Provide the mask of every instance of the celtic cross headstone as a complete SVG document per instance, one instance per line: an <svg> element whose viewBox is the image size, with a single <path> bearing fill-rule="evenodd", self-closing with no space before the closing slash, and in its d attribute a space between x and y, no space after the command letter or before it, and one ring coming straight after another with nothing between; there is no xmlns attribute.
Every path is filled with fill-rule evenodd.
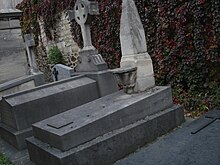
<svg viewBox="0 0 220 165"><path fill-rule="evenodd" d="M68 10L69 19L71 20L75 19L78 24L80 25L82 34L83 42L83 46L82 50L79 51L79 55L77 67L74 69L78 72L85 72L98 71L107 69L107 65L100 54L98 54L98 52L94 46L92 44L91 35L90 24L94 15L99 15L99 8L98 3L97 1L81 0L77 0L74 7L74 11L70 10L69 12Z"/></svg>
<svg viewBox="0 0 220 165"><path fill-rule="evenodd" d="M92 14L93 15L98 15L99 13L99 11L98 2L94 1L82 0L77 0L77 1L74 8L74 14L76 22L80 25L83 39L83 49L86 50L95 49L93 45L92 46L91 36L90 23Z"/></svg>

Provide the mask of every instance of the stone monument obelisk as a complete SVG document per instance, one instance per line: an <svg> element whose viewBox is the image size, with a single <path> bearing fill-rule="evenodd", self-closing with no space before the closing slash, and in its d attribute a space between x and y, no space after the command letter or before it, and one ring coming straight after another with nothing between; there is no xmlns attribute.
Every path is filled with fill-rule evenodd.
<svg viewBox="0 0 220 165"><path fill-rule="evenodd" d="M136 83L134 88L134 92L140 92L145 91L145 90L155 86L155 82L152 62L151 58L147 52L147 47L146 43L145 32L137 9L133 0L123 0L122 7L122 12L120 28L120 38L122 54L121 62L120 64L122 69L124 68L133 67L137 67L137 74Z"/></svg>

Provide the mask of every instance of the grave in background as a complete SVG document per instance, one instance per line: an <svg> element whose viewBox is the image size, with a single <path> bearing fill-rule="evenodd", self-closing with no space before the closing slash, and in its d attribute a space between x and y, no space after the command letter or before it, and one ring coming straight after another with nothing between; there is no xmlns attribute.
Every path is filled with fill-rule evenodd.
<svg viewBox="0 0 220 165"><path fill-rule="evenodd" d="M139 26L131 30L128 34L132 41L129 49L131 50L138 46L136 53L124 67L113 71L124 88L125 93L122 91L116 92L70 110L39 122L32 125L34 137L27 139L28 150L31 161L38 165L74 165L72 164L82 165L111 164L156 138L168 132L179 125L184 121L184 114L182 105L173 105L171 89L169 86L162 87L154 86L153 70L151 60L145 49L141 49L144 43L140 44L144 39L140 40L136 40L138 31L144 30ZM83 65L91 65L95 71L104 69L104 65L101 58L96 54L90 41L84 42L84 47L81 60L78 69L85 72ZM96 11L97 6L97 2L85 0L77 0L75 7L75 18L77 22L81 19L87 18L88 11ZM132 0L123 0L123 9L122 13L130 9L128 14L134 14L138 25L142 25L140 21L136 8ZM81 26L84 39L90 38L90 30L85 21ZM144 65L142 65L147 63L147 71ZM133 24L127 24L129 27ZM88 54L83 55L86 51ZM124 40L122 36L120 40Z"/></svg>
<svg viewBox="0 0 220 165"><path fill-rule="evenodd" d="M21 11L14 9L1 9L0 12L0 65L0 84L16 78L22 77L28 75L28 64L25 52L23 41L21 34L21 29L19 19L22 13Z"/></svg>
<svg viewBox="0 0 220 165"><path fill-rule="evenodd" d="M18 78L10 81L8 81L4 83L0 84L0 99L1 101L2 96L11 94L22 91L26 90L31 89L44 84L45 83L44 79L44 75L43 74L39 72L38 74L32 75L27 76Z"/></svg>

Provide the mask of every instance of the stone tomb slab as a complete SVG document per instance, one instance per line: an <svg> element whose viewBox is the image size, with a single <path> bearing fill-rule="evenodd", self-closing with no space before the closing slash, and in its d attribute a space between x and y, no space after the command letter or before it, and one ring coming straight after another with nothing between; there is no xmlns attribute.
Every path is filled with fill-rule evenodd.
<svg viewBox="0 0 220 165"><path fill-rule="evenodd" d="M2 106L3 105L1 110L2 114L2 122L7 125L18 130L21 130L30 127L33 123L51 116L61 112L67 110L98 98L98 95L95 81L89 78L85 77L79 77L72 80L73 81L68 81L57 83L47 86L42 87L32 90L10 95L3 97L2 102L3 100Z"/></svg>
<svg viewBox="0 0 220 165"><path fill-rule="evenodd" d="M2 118L2 123L0 127L2 138L12 144L19 149L23 149L25 146L25 138L27 138L22 135L26 134L29 136L31 125L34 123L55 115L91 101L99 98L98 90L96 81L83 76L76 77L54 83L45 85L34 89L21 92L3 97L0 103L0 107ZM17 136L22 137L12 143L10 139L18 139Z"/></svg>
<svg viewBox="0 0 220 165"><path fill-rule="evenodd" d="M27 138L28 151L30 156L30 160L39 165L104 165L109 165L120 159L133 152L142 146L154 140L158 137L170 131L179 125L184 121L184 117L183 106L174 106L146 117L122 128L109 132L83 144L64 152L52 147L48 144L43 142L35 137ZM72 139L73 142L76 139Z"/></svg>
<svg viewBox="0 0 220 165"><path fill-rule="evenodd" d="M156 87L146 92L138 94L134 94L128 95L121 91L101 98L93 101L60 114L37 123L33 124L33 128L34 136L40 140L49 144L53 147L57 148L63 151L66 151L77 146L93 139L101 135L116 129L121 128L127 125L135 122L147 116L158 112L168 108L173 105L171 92L171 87Z"/></svg>

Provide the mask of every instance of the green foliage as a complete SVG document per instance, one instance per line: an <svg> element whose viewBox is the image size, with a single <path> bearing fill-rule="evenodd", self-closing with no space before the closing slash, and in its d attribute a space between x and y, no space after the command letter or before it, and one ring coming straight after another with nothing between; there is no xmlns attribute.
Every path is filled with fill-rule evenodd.
<svg viewBox="0 0 220 165"><path fill-rule="evenodd" d="M64 62L63 57L61 52L58 48L57 46L54 46L50 48L48 52L49 63L50 62L52 64L63 64Z"/></svg>
<svg viewBox="0 0 220 165"><path fill-rule="evenodd" d="M220 106L219 102L214 99L220 98L218 93L220 86L212 84L219 84L220 80L219 76L220 56L220 1L214 0L183 0L179 1L173 0L134 0L136 4L145 29L148 49L148 53L152 56L156 81L158 85L165 85L170 84L174 90L175 101L183 103L189 112L193 112L194 110L205 111L215 106ZM119 35L120 27L121 8L122 0L96 0L99 2L100 12L99 16L94 17L91 27L93 44L103 56L108 64L109 68L119 67L121 55ZM64 10L73 8L75 0L42 0L34 5L30 4L30 0L24 0L18 7L24 12L22 19L24 27L36 27L30 29L38 34L38 26L33 26L36 22L36 15L43 17L46 32L49 39L54 39L49 30L53 29L56 22L56 14ZM82 45L82 39L79 25L73 20L72 27L73 39L80 45ZM34 18L30 20L30 16Z"/></svg>
<svg viewBox="0 0 220 165"><path fill-rule="evenodd" d="M205 91L196 91L192 90L188 91L184 91L183 89L179 87L175 87L173 90L174 101L179 104L183 104L186 110L187 115L191 117L196 117L201 115L206 112L212 108L216 107L220 107L220 84L216 82L212 81L209 85L210 86L203 90Z"/></svg>
<svg viewBox="0 0 220 165"><path fill-rule="evenodd" d="M15 165L9 161L8 158L7 159L4 155L0 154L0 165Z"/></svg>

